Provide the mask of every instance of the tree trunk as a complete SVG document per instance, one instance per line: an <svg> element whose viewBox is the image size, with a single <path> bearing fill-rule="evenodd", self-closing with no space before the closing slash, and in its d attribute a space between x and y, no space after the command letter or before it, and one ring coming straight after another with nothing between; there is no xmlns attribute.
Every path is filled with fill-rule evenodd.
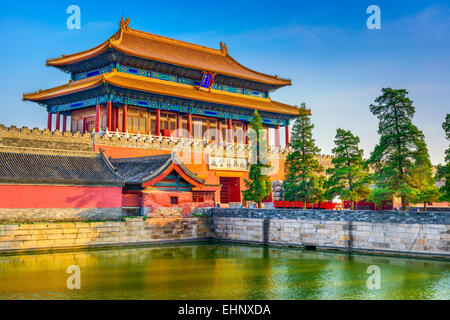
<svg viewBox="0 0 450 320"><path fill-rule="evenodd" d="M428 203L424 202L424 212L428 211L427 210L427 204Z"/></svg>
<svg viewBox="0 0 450 320"><path fill-rule="evenodd" d="M402 211L407 211L407 202L405 197L403 196L402 195L401 200Z"/></svg>
<svg viewBox="0 0 450 320"><path fill-rule="evenodd" d="M258 208L261 208L262 207L262 203L260 202L258 202L257 205Z"/></svg>
<svg viewBox="0 0 450 320"><path fill-rule="evenodd" d="M351 210L354 210L354 201L352 200L350 200L350 206Z"/></svg>
<svg viewBox="0 0 450 320"><path fill-rule="evenodd" d="M306 201L303 201L302 204L302 209L306 209Z"/></svg>

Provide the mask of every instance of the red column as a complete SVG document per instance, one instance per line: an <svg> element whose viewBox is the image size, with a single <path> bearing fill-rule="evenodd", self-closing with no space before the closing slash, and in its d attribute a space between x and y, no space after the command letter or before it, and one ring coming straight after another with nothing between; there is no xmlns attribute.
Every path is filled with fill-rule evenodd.
<svg viewBox="0 0 450 320"><path fill-rule="evenodd" d="M115 131L118 130L119 126L119 107L115 107L114 110L115 108L115 114L114 129Z"/></svg>
<svg viewBox="0 0 450 320"><path fill-rule="evenodd" d="M49 112L48 115L48 120L47 129L51 131L52 129L52 113Z"/></svg>
<svg viewBox="0 0 450 320"><path fill-rule="evenodd" d="M227 143L232 143L232 122L230 118L228 119L227 120Z"/></svg>
<svg viewBox="0 0 450 320"><path fill-rule="evenodd" d="M221 120L219 119L217 119L217 144L221 144L222 143L221 138Z"/></svg>
<svg viewBox="0 0 450 320"><path fill-rule="evenodd" d="M148 136L151 132L151 113L149 109L147 113L146 129L146 133Z"/></svg>
<svg viewBox="0 0 450 320"><path fill-rule="evenodd" d="M123 106L123 110L122 127L122 132L126 132L127 130L127 106L125 103Z"/></svg>
<svg viewBox="0 0 450 320"><path fill-rule="evenodd" d="M55 130L60 130L60 112L57 112L56 117L56 123Z"/></svg>
<svg viewBox="0 0 450 320"><path fill-rule="evenodd" d="M157 136L161 135L160 122L160 109L156 109L156 136Z"/></svg>
<svg viewBox="0 0 450 320"><path fill-rule="evenodd" d="M177 112L176 119L176 123L177 137L181 137L181 133L182 123L181 115L178 113Z"/></svg>
<svg viewBox="0 0 450 320"><path fill-rule="evenodd" d="M246 123L244 123L244 142L247 146L249 144L248 129L248 124Z"/></svg>
<svg viewBox="0 0 450 320"><path fill-rule="evenodd" d="M115 131L116 125L115 127L116 115L116 108L114 108L111 104L111 131Z"/></svg>
<svg viewBox="0 0 450 320"><path fill-rule="evenodd" d="M100 104L98 104L96 105L96 109L95 126L95 132L100 132L101 115L101 108Z"/></svg>
<svg viewBox="0 0 450 320"><path fill-rule="evenodd" d="M107 109L106 107L107 115L107 130L110 131L112 130L112 121L111 117L112 105L111 101L107 101Z"/></svg>
<svg viewBox="0 0 450 320"><path fill-rule="evenodd" d="M67 130L67 116L65 115L63 115L63 119L62 132L66 132Z"/></svg>
<svg viewBox="0 0 450 320"><path fill-rule="evenodd" d="M289 145L289 127L287 124L285 127L286 143L286 147L290 146Z"/></svg>
<svg viewBox="0 0 450 320"><path fill-rule="evenodd" d="M188 133L189 133L188 138L191 139L192 137L192 113L191 115L189 112L187 121Z"/></svg>
<svg viewBox="0 0 450 320"><path fill-rule="evenodd" d="M281 146L280 141L280 132L278 124L275 129L275 147L279 148Z"/></svg>

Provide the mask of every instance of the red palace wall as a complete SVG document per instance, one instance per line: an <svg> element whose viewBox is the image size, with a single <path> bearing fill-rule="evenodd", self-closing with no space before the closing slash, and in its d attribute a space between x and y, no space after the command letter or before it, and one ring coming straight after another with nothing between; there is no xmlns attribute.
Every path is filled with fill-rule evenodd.
<svg viewBox="0 0 450 320"><path fill-rule="evenodd" d="M122 187L95 187L73 186L54 186L32 185L0 185L0 208L118 208L122 207Z"/></svg>
<svg viewBox="0 0 450 320"><path fill-rule="evenodd" d="M192 193L188 192L173 192L154 190L149 191L137 192L130 191L123 194L122 203L123 207L141 207L141 196L142 198L142 204L144 208L151 208L153 209L162 207L165 208L182 208L182 214L186 214L190 212L195 205L194 204L192 198ZM170 204L171 197L176 197L178 200L178 204Z"/></svg>

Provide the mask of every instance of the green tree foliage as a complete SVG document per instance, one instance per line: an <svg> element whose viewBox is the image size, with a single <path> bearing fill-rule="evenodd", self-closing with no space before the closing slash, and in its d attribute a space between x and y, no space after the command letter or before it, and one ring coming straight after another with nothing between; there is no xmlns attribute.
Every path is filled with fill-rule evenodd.
<svg viewBox="0 0 450 320"><path fill-rule="evenodd" d="M446 149L445 165L438 165L435 179L442 184L440 191L442 194L440 201L450 201L450 146ZM446 119L442 126L445 132L447 141L450 141L450 114L446 114Z"/></svg>
<svg viewBox="0 0 450 320"><path fill-rule="evenodd" d="M367 200L368 202L375 203L377 207L378 206L381 206L385 201L389 201L392 200L394 194L393 194L392 190L387 187L377 187L376 189L372 190Z"/></svg>
<svg viewBox="0 0 450 320"><path fill-rule="evenodd" d="M293 128L290 144L293 150L289 154L285 162L285 178L283 186L284 188L284 199L288 201L303 201L303 208L306 208L306 203L314 203L323 199L324 192L323 187L324 178L321 174L323 173L323 168L319 163L317 159L320 149L315 145L315 141L312 136L312 130L314 126L310 121L310 114L303 103Z"/></svg>
<svg viewBox="0 0 450 320"><path fill-rule="evenodd" d="M415 203L423 203L424 205L424 211L427 211L427 203L430 203L435 202L439 200L441 196L441 193L439 189L436 185L427 185L422 188L416 195L413 201Z"/></svg>
<svg viewBox="0 0 450 320"><path fill-rule="evenodd" d="M375 104L370 105L370 110L379 120L378 132L380 136L380 141L376 146L367 163L374 166L376 171L374 178L376 187L383 189L383 192L375 192L372 198L382 196L396 196L401 198L402 210L406 210L408 203L415 198L418 192L423 188L435 184L432 175L432 168L423 133L411 123L415 110L413 103L407 96L408 90L402 89L382 88L382 95L375 99Z"/></svg>
<svg viewBox="0 0 450 320"><path fill-rule="evenodd" d="M267 146L266 135L263 130L261 117L257 111L255 110L253 118L251 122L251 127L249 137L251 148L251 163L249 171L249 179L245 179L246 190L242 191L243 196L245 201L255 201L260 209L261 203L263 199L267 199L270 195L271 191L271 182L269 176L264 175L265 168L269 168L267 156Z"/></svg>
<svg viewBox="0 0 450 320"><path fill-rule="evenodd" d="M371 192L370 185L370 176L367 167L365 167L362 158L363 154L363 150L358 147L360 141L359 137L355 136L349 131L341 129L337 129L337 133L335 139L335 147L332 151L334 156L332 160L333 167L327 169L327 174L330 175L326 183L326 198L331 199L338 195L343 200L350 200L352 211L354 208L354 203L367 198Z"/></svg>

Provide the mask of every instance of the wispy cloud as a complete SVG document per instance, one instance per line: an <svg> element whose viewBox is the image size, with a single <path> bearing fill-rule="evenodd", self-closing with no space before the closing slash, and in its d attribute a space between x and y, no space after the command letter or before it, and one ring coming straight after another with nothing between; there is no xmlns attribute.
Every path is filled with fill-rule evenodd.
<svg viewBox="0 0 450 320"><path fill-rule="evenodd" d="M450 7L443 4L438 4L427 8L413 15L403 17L391 23L388 23L385 27L400 36L406 37L415 42L421 42L432 43L439 42L443 40L448 42L450 38Z"/></svg>

